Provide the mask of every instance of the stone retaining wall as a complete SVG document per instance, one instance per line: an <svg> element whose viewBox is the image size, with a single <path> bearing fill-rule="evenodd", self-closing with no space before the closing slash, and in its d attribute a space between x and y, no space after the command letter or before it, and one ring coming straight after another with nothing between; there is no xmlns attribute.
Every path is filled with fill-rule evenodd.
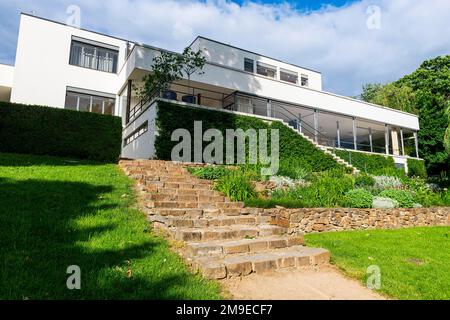
<svg viewBox="0 0 450 320"><path fill-rule="evenodd" d="M312 208L290 209L281 208L269 209L264 209L264 214L272 216L272 224L287 227L290 233L305 233L329 231L355 230L364 229L391 229L404 227L423 226L450 226L450 207L436 207L432 208L419 208L405 209L401 208L389 209L365 209L343 208Z"/></svg>

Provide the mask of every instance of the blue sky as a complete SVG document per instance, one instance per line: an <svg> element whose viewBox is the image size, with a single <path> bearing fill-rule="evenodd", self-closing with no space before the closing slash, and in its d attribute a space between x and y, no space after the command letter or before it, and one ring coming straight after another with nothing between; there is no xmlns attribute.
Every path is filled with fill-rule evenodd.
<svg viewBox="0 0 450 320"><path fill-rule="evenodd" d="M423 60L450 53L450 26L448 22L450 0L367 0L347 1L343 0L323 1L304 0L287 2L278 0L270 1L257 0L232 2L224 0L117 0L111 1L75 0L16 0L0 2L0 63L14 64L20 12L32 13L50 19L65 22L68 16L66 10L69 5L78 5L81 11L81 27L181 52L198 34L289 62L321 71L325 90L351 96L359 94L363 84L376 82L383 83L395 80L415 70Z"/></svg>

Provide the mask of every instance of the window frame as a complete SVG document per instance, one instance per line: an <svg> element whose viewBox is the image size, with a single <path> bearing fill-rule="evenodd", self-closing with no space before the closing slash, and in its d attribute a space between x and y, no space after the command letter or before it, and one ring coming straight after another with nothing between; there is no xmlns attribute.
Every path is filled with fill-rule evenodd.
<svg viewBox="0 0 450 320"><path fill-rule="evenodd" d="M64 109L69 110L80 112L87 112L99 114L104 115L108 115L115 116L116 106L116 99L111 97L106 96L102 96L98 94L93 94L66 89L66 96L65 100ZM94 99L102 100L101 109L101 113L94 112L92 111ZM89 98L89 110L85 111L80 109L80 100L84 98ZM70 94L72 97L76 97L76 107L75 109L67 107L67 99ZM106 106L108 102L112 102L114 106L113 106L111 114L105 112Z"/></svg>
<svg viewBox="0 0 450 320"><path fill-rule="evenodd" d="M255 67L254 60L246 57L244 57L244 71L252 73L255 73ZM246 63L250 63L251 61L251 67L252 65L251 69L253 70L250 71L246 69Z"/></svg>
<svg viewBox="0 0 450 320"><path fill-rule="evenodd" d="M272 79L278 79L278 70L277 66L271 65L263 62L257 61L256 70L256 74ZM259 68L261 67L266 69L270 69L274 71L274 75L273 77L268 75L259 73Z"/></svg>
<svg viewBox="0 0 450 320"><path fill-rule="evenodd" d="M118 72L119 48L111 48L106 45L98 44L88 40L84 41L81 39L72 37L71 42L69 54L69 65L83 68L107 73L112 74L117 74ZM94 51L93 56L93 60L95 67L89 67L84 64L83 65L72 63L72 58L74 45L80 45L82 50L82 56L84 53L84 48L92 48ZM108 58L112 54L113 54L111 62L112 66L112 71L110 71L99 69L99 52L107 53Z"/></svg>
<svg viewBox="0 0 450 320"><path fill-rule="evenodd" d="M280 81L286 82L292 84L298 85L299 83L299 76L298 72L297 72L282 68L280 68ZM283 73L289 75L294 76L295 74L296 80L295 82L290 82L292 81L282 79L282 75Z"/></svg>
<svg viewBox="0 0 450 320"><path fill-rule="evenodd" d="M300 85L303 87L309 87L309 79L308 75L302 74L300 76ZM306 80L305 84L304 85L304 80Z"/></svg>

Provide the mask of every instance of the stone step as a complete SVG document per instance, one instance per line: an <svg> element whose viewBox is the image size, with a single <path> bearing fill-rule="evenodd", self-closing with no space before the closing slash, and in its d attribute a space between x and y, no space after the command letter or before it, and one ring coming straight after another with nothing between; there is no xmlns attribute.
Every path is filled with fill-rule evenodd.
<svg viewBox="0 0 450 320"><path fill-rule="evenodd" d="M278 226L270 225L249 226L247 225L233 225L233 226L199 228L169 228L168 230L170 234L174 239L188 242L191 241L198 242L202 241L221 240L240 239L261 237L273 235L279 235L285 233L286 229Z"/></svg>
<svg viewBox="0 0 450 320"><path fill-rule="evenodd" d="M167 193L154 193L146 194L143 198L149 201L170 201L193 202L193 201L200 202L230 202L229 199L222 195L212 195L214 196L197 194L196 193L192 194L193 193L179 194L175 193L175 194L169 192Z"/></svg>
<svg viewBox="0 0 450 320"><path fill-rule="evenodd" d="M275 249L286 248L304 244L303 236L294 237L282 236L270 236L253 239L244 239L228 241L219 240L204 242L192 243L188 243L186 247L187 253L190 257L212 255L221 255L223 256L232 254L249 253L257 253Z"/></svg>
<svg viewBox="0 0 450 320"><path fill-rule="evenodd" d="M299 245L286 248L259 253L245 253L235 254L223 257L219 256L212 256L200 257L192 259L192 264L194 268L202 272L204 276L210 279L219 279L245 276L254 273L266 273L274 270L288 268L298 268L314 266L328 263L330 258L330 254L327 250L318 248L310 248Z"/></svg>
<svg viewBox="0 0 450 320"><path fill-rule="evenodd" d="M167 227L197 228L215 227L219 227L237 225L251 225L255 226L259 224L269 224L271 221L271 217L267 216L247 215L241 215L233 217L221 215L213 218L205 218L201 217L197 218L191 218L172 216L150 215L148 218L149 221L154 222L158 222L163 224Z"/></svg>
<svg viewBox="0 0 450 320"><path fill-rule="evenodd" d="M239 209L244 207L244 202L225 202L225 200L221 202L206 202L192 201L188 202L174 201L149 201L145 203L148 208L180 208L178 209L189 208L207 209L211 208L228 210L226 212L232 212L237 214L241 213ZM237 211L233 211L234 208Z"/></svg>
<svg viewBox="0 0 450 320"><path fill-rule="evenodd" d="M177 195L198 196L203 196L208 197L223 196L220 192L213 190L206 190L184 189L162 188L158 188L154 193L168 195Z"/></svg>

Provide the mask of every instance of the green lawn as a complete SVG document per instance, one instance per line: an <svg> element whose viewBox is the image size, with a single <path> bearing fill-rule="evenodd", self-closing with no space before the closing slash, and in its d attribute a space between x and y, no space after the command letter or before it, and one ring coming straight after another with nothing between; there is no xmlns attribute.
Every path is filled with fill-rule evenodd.
<svg viewBox="0 0 450 320"><path fill-rule="evenodd" d="M381 271L381 287L380 292L390 297L400 299L450 299L450 227L422 227L394 230L378 230L309 234L305 236L308 245L327 248L331 252L332 262L350 276L359 279L365 284L367 278L366 271L368 266L373 265L379 266Z"/></svg>
<svg viewBox="0 0 450 320"><path fill-rule="evenodd" d="M0 299L221 299L218 283L203 280L200 276L191 274L178 256L169 250L167 242L152 233L144 215L134 208L135 200L130 187L131 181L113 164L101 164L83 161L64 160L60 158L6 154L0 154ZM81 269L81 290L68 290L66 285L67 277L66 270L69 265L78 265Z"/></svg>

